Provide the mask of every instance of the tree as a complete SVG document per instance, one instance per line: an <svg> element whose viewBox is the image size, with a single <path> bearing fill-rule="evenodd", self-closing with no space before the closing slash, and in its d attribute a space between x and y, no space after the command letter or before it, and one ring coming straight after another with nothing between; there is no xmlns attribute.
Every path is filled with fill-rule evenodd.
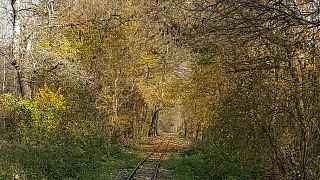
<svg viewBox="0 0 320 180"><path fill-rule="evenodd" d="M317 154L314 150L318 137L310 134L318 134L318 122L315 117L317 113L317 99L314 95L318 86L314 81L318 75L317 64L314 52L318 51L316 47L318 43L317 31L319 23L315 15L319 14L317 2L303 1L253 1L242 0L238 1L199 1L191 3L175 3L180 7L182 12L189 11L193 13L192 18L201 20L191 21L191 28L182 31L190 33L185 34L192 39L191 43L199 42L200 47L209 42L216 48L208 50L213 62L223 57L222 65L226 68L228 73L222 77L230 75L234 77L234 81L239 81L243 83L235 85L243 88L249 83L252 90L260 84L256 81L257 77L265 77L259 80L270 86L270 91L257 92L255 97L268 105L269 99L273 99L273 103L268 106L254 107L250 110L245 108L240 112L248 112L253 111L255 115L250 121L255 122L257 127L269 138L269 143L272 154L272 158L278 169L272 169L273 177L294 178L308 179L310 175L316 177L314 169L317 167L311 157ZM214 124L219 124L219 115L213 115L212 127L220 128ZM230 85L227 89L234 90L234 85ZM246 93L250 94L254 93L249 88ZM256 103L252 99L247 103ZM227 92L224 97L231 96ZM285 91L291 95L285 95ZM223 109L225 105L220 105ZM242 103L236 101L233 103Z"/></svg>
<svg viewBox="0 0 320 180"><path fill-rule="evenodd" d="M11 2L11 6L12 12L11 11L12 19L12 25L13 29L12 40L12 64L15 68L17 72L17 75L20 87L21 94L23 98L30 99L31 97L30 79L28 74L30 65L28 59L27 52L31 49L26 49L31 47L30 40L30 35L28 31L28 25L25 18L32 16L28 11L31 7L28 1L16 0ZM23 25L25 29L21 29ZM22 36L23 33L27 36Z"/></svg>

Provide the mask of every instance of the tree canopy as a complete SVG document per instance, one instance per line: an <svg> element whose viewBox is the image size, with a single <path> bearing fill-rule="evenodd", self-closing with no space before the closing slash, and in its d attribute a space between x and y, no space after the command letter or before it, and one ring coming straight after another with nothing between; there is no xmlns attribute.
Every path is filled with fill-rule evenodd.
<svg viewBox="0 0 320 180"><path fill-rule="evenodd" d="M156 136L164 132L173 132L193 141L204 156L209 165L207 179L320 179L320 107L319 54L320 2L307 0L164 0L160 1L114 0L107 1L93 0L9 0L0 3L0 60L1 64L0 115L1 140L14 147L16 141L23 147L35 150L56 144L55 148L67 141L66 137L71 138L74 146L79 142L83 151L90 154L88 161L94 167L100 152L104 152L100 147L88 148L86 141L99 147L98 139L107 144L128 144L142 140L148 136ZM63 178L50 174L52 169L41 170L25 165L24 158L11 161L8 166L17 165L15 170L0 170L0 177L6 177L19 172L29 178ZM70 177L77 178L74 172ZM178 126L173 130L168 127ZM82 137L89 138L82 141Z"/></svg>

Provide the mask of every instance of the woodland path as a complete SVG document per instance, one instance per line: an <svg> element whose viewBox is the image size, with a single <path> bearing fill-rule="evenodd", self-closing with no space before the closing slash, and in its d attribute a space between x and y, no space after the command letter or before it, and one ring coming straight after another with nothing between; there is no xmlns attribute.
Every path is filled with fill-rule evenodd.
<svg viewBox="0 0 320 180"><path fill-rule="evenodd" d="M140 149L143 159L136 167L135 169L127 169L123 170L116 176L115 180L124 180L128 179L139 180L155 179L160 180L167 180L171 179L168 169L163 169L161 166L161 162L169 158L172 152L176 152L184 149L188 147L189 142L182 138L177 137L175 134L165 134L163 135L148 139L145 143L140 146Z"/></svg>

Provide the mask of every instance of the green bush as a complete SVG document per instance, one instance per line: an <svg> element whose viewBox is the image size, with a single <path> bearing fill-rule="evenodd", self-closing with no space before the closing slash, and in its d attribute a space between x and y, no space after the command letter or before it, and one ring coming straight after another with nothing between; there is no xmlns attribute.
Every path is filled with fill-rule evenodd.
<svg viewBox="0 0 320 180"><path fill-rule="evenodd" d="M5 122L6 126L6 132L10 139L18 140L25 142L32 141L37 142L35 141L45 140L56 130L59 125L59 115L63 114L66 109L66 102L63 96L60 92L60 89L56 91L52 91L46 84L44 87L39 89L34 98L30 100L18 98L10 94L6 94L0 95L0 114Z"/></svg>
<svg viewBox="0 0 320 180"><path fill-rule="evenodd" d="M206 179L225 180L231 180L235 179L239 180L246 179L258 179L261 175L261 167L259 167L260 163L255 164L248 161L243 160L242 157L236 155L236 151L225 152L218 148L211 148L210 152L205 151L201 146L197 146L189 149L183 152L178 154L174 154L170 159L165 162L165 168L171 170L171 174L175 179L180 180Z"/></svg>
<svg viewBox="0 0 320 180"><path fill-rule="evenodd" d="M61 137L52 139L46 143L40 146L31 144L12 144L7 147L1 147L0 152L0 164L3 165L0 169L0 177L4 179L13 173L9 171L11 165L16 164L21 168L20 175L25 175L29 179L39 179L43 178L52 179L111 179L111 173L123 168L132 168L137 163L138 159L137 153L129 152L117 145L111 145L107 144L104 138L95 136L80 137L74 137L66 135L61 135Z"/></svg>
<svg viewBox="0 0 320 180"><path fill-rule="evenodd" d="M8 150L7 143L6 141L0 141L0 179L9 179L9 175L10 173L8 169L9 168L8 157L8 152L4 151L5 149Z"/></svg>
<svg viewBox="0 0 320 180"><path fill-rule="evenodd" d="M171 170L171 174L175 179L180 180L184 180L203 179L207 179L209 178L208 174L208 170L204 154L200 152L195 148L191 148L179 154L173 154L171 158L165 162L165 168Z"/></svg>

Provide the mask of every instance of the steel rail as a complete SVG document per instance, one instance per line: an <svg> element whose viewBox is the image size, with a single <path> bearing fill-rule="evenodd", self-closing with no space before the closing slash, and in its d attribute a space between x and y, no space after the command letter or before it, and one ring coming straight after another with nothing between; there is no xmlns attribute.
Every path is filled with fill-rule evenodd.
<svg viewBox="0 0 320 180"><path fill-rule="evenodd" d="M160 164L163 158L164 154L164 152L162 152L159 160L158 161L157 166L156 166L154 175L152 179L152 180L156 180L157 176L159 172ZM170 143L170 139L167 144L165 149L163 150L166 151L167 150Z"/></svg>
<svg viewBox="0 0 320 180"><path fill-rule="evenodd" d="M151 152L148 156L143 159L143 161L138 164L126 179L127 180L131 180L137 171L139 168L140 170L141 165L143 165L143 163L147 161L154 153L155 152ZM157 151L161 145L165 140L165 139L161 141L157 147Z"/></svg>

